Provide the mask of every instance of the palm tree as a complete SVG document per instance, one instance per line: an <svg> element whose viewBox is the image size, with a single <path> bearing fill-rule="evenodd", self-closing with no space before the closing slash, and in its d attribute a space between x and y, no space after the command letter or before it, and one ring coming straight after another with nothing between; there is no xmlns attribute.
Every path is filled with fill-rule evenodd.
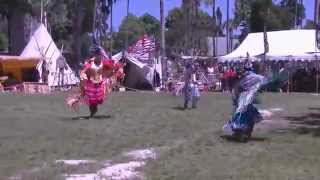
<svg viewBox="0 0 320 180"><path fill-rule="evenodd" d="M226 34L227 48L227 53L229 53L230 49L230 36L229 21L229 0L227 0L227 21Z"/></svg>
<svg viewBox="0 0 320 180"><path fill-rule="evenodd" d="M160 48L161 53L160 58L161 56L162 72L162 83L164 83L167 79L167 62L165 56L165 26L164 9L164 0L160 0L160 15L161 23L161 50Z"/></svg>
<svg viewBox="0 0 320 180"><path fill-rule="evenodd" d="M111 1L110 10L110 48L109 46L110 55L112 58L113 44L113 5L112 0L109 0L110 3Z"/></svg>
<svg viewBox="0 0 320 180"><path fill-rule="evenodd" d="M216 4L216 0L204 0L204 2L207 6L211 5L212 7L212 18L214 27L215 27L212 32L212 36L213 42L212 41L213 57L217 56L216 55L216 6L215 8Z"/></svg>
<svg viewBox="0 0 320 180"><path fill-rule="evenodd" d="M185 28L188 28L185 38L186 45L186 49L189 54L192 55L195 49L195 45L197 44L197 40L193 35L194 30L197 19L199 7L200 7L201 0L182 0L182 8L186 14L186 19L187 23ZM191 53L190 51L191 49Z"/></svg>

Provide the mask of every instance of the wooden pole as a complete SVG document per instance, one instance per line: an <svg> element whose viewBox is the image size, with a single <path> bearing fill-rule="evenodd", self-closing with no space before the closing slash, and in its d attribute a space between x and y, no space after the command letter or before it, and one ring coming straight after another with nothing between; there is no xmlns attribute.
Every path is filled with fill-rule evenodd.
<svg viewBox="0 0 320 180"><path fill-rule="evenodd" d="M111 57L109 58L112 58L113 44L113 1L111 1L110 10L110 55Z"/></svg>
<svg viewBox="0 0 320 180"><path fill-rule="evenodd" d="M317 55L315 56L316 58L316 93L319 94L319 79L318 81L319 77L319 65Z"/></svg>
<svg viewBox="0 0 320 180"><path fill-rule="evenodd" d="M41 0L41 6L40 19L41 23L43 23L43 1Z"/></svg>
<svg viewBox="0 0 320 180"><path fill-rule="evenodd" d="M287 93L291 92L290 91L291 79L291 74L289 69L288 71L288 80ZM293 67L289 67L287 68L291 68ZM288 61L288 63L289 63L289 62ZM289 65L288 64L288 66L289 66Z"/></svg>

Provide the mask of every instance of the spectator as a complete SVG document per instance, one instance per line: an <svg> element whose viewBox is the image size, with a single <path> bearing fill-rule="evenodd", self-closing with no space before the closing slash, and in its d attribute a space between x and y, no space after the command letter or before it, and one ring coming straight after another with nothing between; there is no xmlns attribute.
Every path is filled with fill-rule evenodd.
<svg viewBox="0 0 320 180"><path fill-rule="evenodd" d="M4 85L2 83L6 80L7 80L8 77L6 76L2 76L4 77L0 77L0 92L4 92Z"/></svg>
<svg viewBox="0 0 320 180"><path fill-rule="evenodd" d="M8 75L7 73L7 78L6 79L3 83L3 86L6 87L11 87L16 85L20 83L15 79L11 73L9 73Z"/></svg>

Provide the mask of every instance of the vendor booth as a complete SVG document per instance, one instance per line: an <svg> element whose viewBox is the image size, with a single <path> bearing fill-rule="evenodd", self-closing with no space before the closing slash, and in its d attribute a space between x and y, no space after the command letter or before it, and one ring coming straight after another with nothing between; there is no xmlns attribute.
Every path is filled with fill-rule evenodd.
<svg viewBox="0 0 320 180"><path fill-rule="evenodd" d="M25 58L18 56L0 56L0 76L7 76L9 75L16 80L20 82L27 81L37 80L36 67L39 60L38 58Z"/></svg>

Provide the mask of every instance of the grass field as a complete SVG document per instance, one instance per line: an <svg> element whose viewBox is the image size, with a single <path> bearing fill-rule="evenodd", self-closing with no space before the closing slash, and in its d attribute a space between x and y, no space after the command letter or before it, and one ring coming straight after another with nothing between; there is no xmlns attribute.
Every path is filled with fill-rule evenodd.
<svg viewBox="0 0 320 180"><path fill-rule="evenodd" d="M201 98L199 108L182 111L179 107L182 103L181 97L175 97L166 94L140 93L114 93L100 109L96 119L80 119L76 117L88 115L88 111L84 105L78 114L74 113L67 109L64 103L65 94L57 94L50 96L33 95L27 96L15 94L0 94L0 179L5 179L20 174L22 179L63 179L61 175L70 172L89 173L96 165L75 168L57 165L53 162L59 159L92 159L100 161L115 159L122 153L137 149L154 148L158 151L156 160L148 161L147 165L142 169L145 179L158 180L202 180L229 179L246 180L250 179L283 180L305 180L320 179L320 97L309 94L263 94L260 98L262 103L259 107L265 109L282 107L283 111L275 112L271 118L257 126L253 135L253 139L247 143L240 143L229 141L222 136L221 127L230 117L231 106L230 97L226 94L204 94Z"/></svg>

